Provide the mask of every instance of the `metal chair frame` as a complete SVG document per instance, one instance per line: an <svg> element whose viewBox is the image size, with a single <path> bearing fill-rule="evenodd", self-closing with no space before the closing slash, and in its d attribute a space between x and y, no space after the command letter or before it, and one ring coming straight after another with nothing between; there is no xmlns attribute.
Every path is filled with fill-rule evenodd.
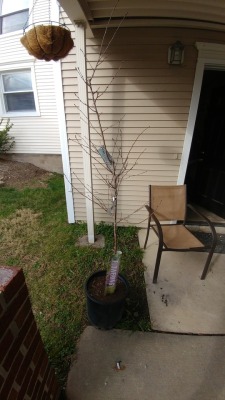
<svg viewBox="0 0 225 400"><path fill-rule="evenodd" d="M202 218L203 221L207 223L210 229L212 236L212 241L211 245L205 246L202 242L200 247L196 247L186 248L184 243L184 248L177 249L168 247L164 241L164 237L163 233L162 226L171 226L171 219L170 223L162 224L157 216L157 209L155 210L151 207L152 201L152 188L157 191L157 188L162 188L159 186L149 185L149 205L145 206L148 212L148 219L147 232L144 247L145 250L147 245L150 229L151 227L158 237L159 241L158 244L158 248L155 266L153 278L153 283L157 283L157 281L161 259L162 253L164 251L176 251L180 252L189 251L202 251L202 249L209 249L208 255L201 277L202 281L206 278L211 260L214 253L217 242L217 236L215 228L212 222L204 215L200 212L195 209L191 204L187 204L186 189L186 185L166 186L167 189L173 188L173 190L177 188L182 188L185 192L185 197L186 201L185 208L185 214L182 220L176 221L175 217L173 221L173 225L182 225L191 233L185 225L186 223L186 218L187 208L191 209L195 213ZM153 219L154 224L150 224Z"/></svg>

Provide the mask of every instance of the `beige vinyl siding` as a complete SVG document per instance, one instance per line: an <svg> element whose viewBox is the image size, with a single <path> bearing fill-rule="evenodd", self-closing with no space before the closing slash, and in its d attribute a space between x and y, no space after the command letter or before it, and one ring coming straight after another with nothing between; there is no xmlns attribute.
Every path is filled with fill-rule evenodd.
<svg viewBox="0 0 225 400"><path fill-rule="evenodd" d="M144 131L134 147L130 157L130 166L138 160L135 170L131 170L131 177L122 184L118 201L119 217L126 223L145 225L146 213L144 206L148 201L148 184L176 184L178 176L186 129L192 92L196 65L197 53L194 44L197 40L208 41L207 32L201 31L176 29L136 28L121 28L112 44L108 50L106 59L99 67L94 80L95 87L103 91L111 81L112 76L117 72L117 76L98 102L104 128L110 127L122 118L121 122L123 151L127 151L140 133ZM66 115L71 167L73 176L74 195L76 207L76 218L84 221L86 217L84 199L77 191L82 192L82 157L81 150L74 140L74 135L80 133L79 112L75 105L76 99L74 94L77 90L75 63L75 48L73 53L62 62ZM167 62L168 46L179 38L185 45L184 65L180 66L170 66ZM94 65L97 59L101 41L102 31L95 31L95 38L88 39L87 44L88 74L92 73L90 63ZM93 164L93 172L94 192L98 198L107 200L109 194L107 188L98 176ZM110 221L111 217L95 205L95 221ZM116 136L116 128L111 128L107 130L106 139L111 151L112 136ZM91 111L90 116L93 127L97 128L97 118ZM97 145L102 144L92 128L92 137ZM210 36L217 40L225 40L214 32ZM144 207L136 213L133 212L141 206ZM126 220L127 214L131 217Z"/></svg>
<svg viewBox="0 0 225 400"><path fill-rule="evenodd" d="M39 0L35 2L35 0L30 0L31 5L30 6L30 11L31 9L29 21L30 24L42 21L42 22L46 22L52 19L52 14L51 9L48 8L51 7L51 2L44 0ZM55 1L53 0L52 4Z"/></svg>
<svg viewBox="0 0 225 400"><path fill-rule="evenodd" d="M8 64L12 63L19 62L32 58L28 56L28 55L26 51L23 47L20 42L20 37L22 36L22 32L18 34L13 32L12 33L3 35L0 35L0 46L1 56L0 65L3 66L4 64Z"/></svg>
<svg viewBox="0 0 225 400"><path fill-rule="evenodd" d="M56 104L56 91L54 77L53 62L40 61L29 55L20 42L20 38L24 32L14 32L4 35L0 35L0 49L1 59L0 63L1 71L5 69L10 71L14 66L20 68L29 68L33 65L37 94L37 98L40 114L36 116L10 116L13 127L10 133L15 137L15 145L13 149L13 153L55 154L61 154L58 116ZM36 4L33 12L30 17L32 21L48 20L48 5L45 0L39 0ZM56 84L60 85L60 82Z"/></svg>

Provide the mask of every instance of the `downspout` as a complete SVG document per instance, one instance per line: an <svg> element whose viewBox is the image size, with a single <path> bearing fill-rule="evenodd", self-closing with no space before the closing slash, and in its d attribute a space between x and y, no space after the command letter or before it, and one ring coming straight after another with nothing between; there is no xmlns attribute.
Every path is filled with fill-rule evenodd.
<svg viewBox="0 0 225 400"><path fill-rule="evenodd" d="M87 220L88 238L88 242L93 244L95 242L94 225L94 217L93 194L92 169L91 160L90 128L89 112L88 101L88 89L86 84L87 80L86 51L86 47L85 24L82 22L75 22L76 53L77 61L77 71L79 104L80 116L81 135L83 146L82 145L83 157L84 183L85 190L86 212Z"/></svg>

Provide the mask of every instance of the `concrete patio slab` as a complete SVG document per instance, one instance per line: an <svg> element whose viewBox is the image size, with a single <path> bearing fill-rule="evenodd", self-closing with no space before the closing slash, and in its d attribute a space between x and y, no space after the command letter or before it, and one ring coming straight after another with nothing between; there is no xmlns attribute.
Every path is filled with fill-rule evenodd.
<svg viewBox="0 0 225 400"><path fill-rule="evenodd" d="M225 254L214 254L210 270L205 280L200 279L206 258L207 253L188 252L184 253L172 252L163 252L157 284L153 284L152 280L156 256L158 239L152 230L151 230L148 244L144 254L143 262L146 267L145 275L147 295L151 320L153 329L166 332L205 334L225 334ZM146 230L139 230L139 238L140 246L143 247L146 234Z"/></svg>
<svg viewBox="0 0 225 400"><path fill-rule="evenodd" d="M146 333L117 330L101 331L91 327L87 327L81 337L78 347L76 359L72 365L68 378L67 389L67 400L74 400L183 400L225 400L225 366L224 362L225 356L225 337L219 336L201 336L154 333ZM117 371L115 367L117 361L121 361L121 370Z"/></svg>

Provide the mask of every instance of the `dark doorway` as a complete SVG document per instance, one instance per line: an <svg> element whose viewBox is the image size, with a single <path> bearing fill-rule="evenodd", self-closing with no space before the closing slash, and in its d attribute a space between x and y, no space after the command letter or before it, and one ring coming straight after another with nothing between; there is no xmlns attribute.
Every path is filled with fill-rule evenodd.
<svg viewBox="0 0 225 400"><path fill-rule="evenodd" d="M225 71L209 70L205 70L203 78L201 93L192 143L187 170L185 182L188 190L188 200L207 209L224 218L225 218Z"/></svg>

